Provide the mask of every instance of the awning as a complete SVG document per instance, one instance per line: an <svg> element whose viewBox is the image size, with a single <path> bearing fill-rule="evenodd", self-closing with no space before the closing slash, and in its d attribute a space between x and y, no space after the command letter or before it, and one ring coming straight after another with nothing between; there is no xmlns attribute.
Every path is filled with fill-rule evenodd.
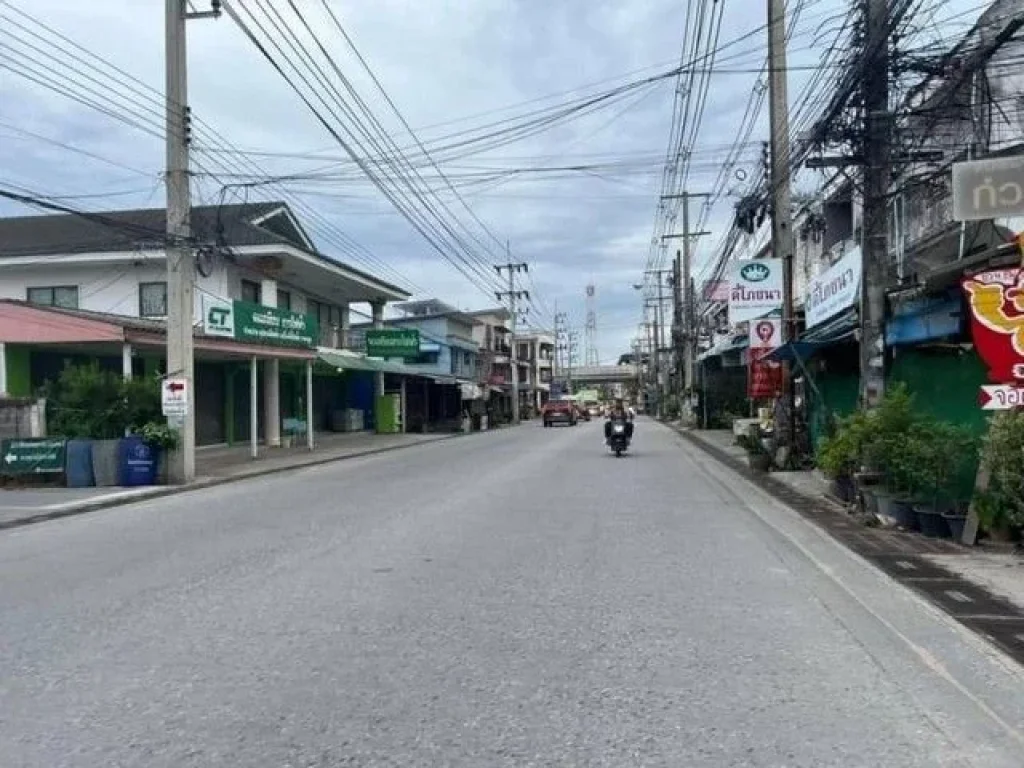
<svg viewBox="0 0 1024 768"><path fill-rule="evenodd" d="M706 359L722 355L729 352L738 351L749 346L749 335L745 333L743 334L738 334L716 345L697 357L697 361L700 362Z"/></svg>
<svg viewBox="0 0 1024 768"><path fill-rule="evenodd" d="M808 331L805 336L794 342L788 342L770 353L764 359L775 362L790 362L806 360L822 349L853 338L859 325L856 309L850 308L833 319Z"/></svg>
<svg viewBox="0 0 1024 768"><path fill-rule="evenodd" d="M325 363L338 369L389 373L407 376L420 376L432 378L430 374L399 362L369 357L352 351L328 348L318 348L318 358Z"/></svg>

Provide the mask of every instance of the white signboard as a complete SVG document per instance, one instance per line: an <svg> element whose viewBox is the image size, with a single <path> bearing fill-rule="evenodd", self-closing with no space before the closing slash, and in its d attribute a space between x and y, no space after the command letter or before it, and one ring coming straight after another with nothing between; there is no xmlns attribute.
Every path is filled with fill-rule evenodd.
<svg viewBox="0 0 1024 768"><path fill-rule="evenodd" d="M765 318L750 322L749 339L750 348L759 350L774 349L782 345L781 333L782 323L780 319L772 318Z"/></svg>
<svg viewBox="0 0 1024 768"><path fill-rule="evenodd" d="M862 266L862 255L860 247L855 247L821 275L813 279L809 284L804 303L806 325L808 329L818 325L858 302L860 293Z"/></svg>
<svg viewBox="0 0 1024 768"><path fill-rule="evenodd" d="M161 395L162 413L168 418L183 417L188 414L188 380L184 378L168 378L163 380L161 387Z"/></svg>
<svg viewBox="0 0 1024 768"><path fill-rule="evenodd" d="M952 170L953 219L957 221L971 221L1024 215L1024 156L1017 155L954 163Z"/></svg>
<svg viewBox="0 0 1024 768"><path fill-rule="evenodd" d="M729 284L728 313L730 326L762 317L774 311L781 309L783 296L783 271L781 259L762 259L731 262L729 266Z"/></svg>
<svg viewBox="0 0 1024 768"><path fill-rule="evenodd" d="M1007 410L1024 406L1024 387L1018 387L1011 385L982 385L979 395L979 401L982 410Z"/></svg>
<svg viewBox="0 0 1024 768"><path fill-rule="evenodd" d="M203 296L203 321L202 325L204 333L211 336L218 336L230 338L235 337L233 302L229 300Z"/></svg>

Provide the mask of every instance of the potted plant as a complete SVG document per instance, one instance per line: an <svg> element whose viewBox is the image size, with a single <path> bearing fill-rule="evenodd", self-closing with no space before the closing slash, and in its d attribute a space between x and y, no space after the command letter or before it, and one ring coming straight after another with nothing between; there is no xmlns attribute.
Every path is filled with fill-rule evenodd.
<svg viewBox="0 0 1024 768"><path fill-rule="evenodd" d="M817 465L830 480L832 493L843 502L850 503L856 499L856 491L855 476L861 463L861 457L869 423L867 415L862 412L856 412L840 420L833 419L829 435L822 440L817 453Z"/></svg>
<svg viewBox="0 0 1024 768"><path fill-rule="evenodd" d="M136 432L150 447L156 455L159 476L161 484L167 484L168 464L166 458L169 453L177 449L180 443L180 435L178 431L173 429L163 422L151 421L142 425Z"/></svg>
<svg viewBox="0 0 1024 768"><path fill-rule="evenodd" d="M1005 411L994 416L981 450L981 460L988 471L989 481L987 488L975 498L980 523L994 539L1009 540L1024 523L1024 411Z"/></svg>
<svg viewBox="0 0 1024 768"><path fill-rule="evenodd" d="M753 426L749 432L740 435L737 439L737 443L747 451L748 464L752 470L759 472L768 472L772 465L772 457L760 438L758 427Z"/></svg>
<svg viewBox="0 0 1024 768"><path fill-rule="evenodd" d="M966 430L953 424L935 421L927 425L928 433L920 460L920 482L914 507L922 534L933 537L941 537L951 533L957 539L962 535L964 520L961 507L956 502L956 487L965 469L974 464L977 456L976 439Z"/></svg>

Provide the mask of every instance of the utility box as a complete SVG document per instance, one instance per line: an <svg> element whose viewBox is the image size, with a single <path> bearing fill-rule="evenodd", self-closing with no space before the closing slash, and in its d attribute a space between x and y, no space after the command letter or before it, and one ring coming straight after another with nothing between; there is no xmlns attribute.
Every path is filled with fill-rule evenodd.
<svg viewBox="0 0 1024 768"><path fill-rule="evenodd" d="M393 434L401 432L401 396L397 394L386 394L377 398L375 404L375 414L376 432L380 434Z"/></svg>

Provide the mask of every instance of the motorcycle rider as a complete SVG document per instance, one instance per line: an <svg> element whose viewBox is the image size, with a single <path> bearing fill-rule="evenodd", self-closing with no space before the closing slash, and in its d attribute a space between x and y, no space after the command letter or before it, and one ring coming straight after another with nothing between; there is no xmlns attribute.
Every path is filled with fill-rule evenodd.
<svg viewBox="0 0 1024 768"><path fill-rule="evenodd" d="M627 443L632 439L634 426L631 415L626 411L622 398L617 398L609 413L606 421L604 425L605 443L609 442L611 435L612 425L617 421L621 422L625 424L626 435Z"/></svg>

